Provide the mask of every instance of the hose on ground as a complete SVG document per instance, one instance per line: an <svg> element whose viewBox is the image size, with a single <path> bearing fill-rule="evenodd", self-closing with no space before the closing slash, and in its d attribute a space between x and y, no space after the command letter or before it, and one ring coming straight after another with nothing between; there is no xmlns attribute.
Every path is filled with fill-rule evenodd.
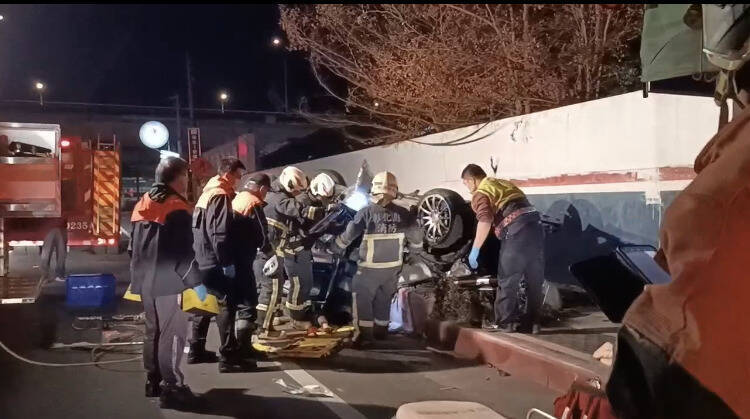
<svg viewBox="0 0 750 419"><path fill-rule="evenodd" d="M28 359L16 353L9 348L0 340L0 347L13 357L22 362L36 366L55 367L73 367L92 366L133 362L142 360L142 354L141 356L120 360L102 361L75 363L55 363L41 362ZM106 348L107 344L102 344L100 348Z"/></svg>

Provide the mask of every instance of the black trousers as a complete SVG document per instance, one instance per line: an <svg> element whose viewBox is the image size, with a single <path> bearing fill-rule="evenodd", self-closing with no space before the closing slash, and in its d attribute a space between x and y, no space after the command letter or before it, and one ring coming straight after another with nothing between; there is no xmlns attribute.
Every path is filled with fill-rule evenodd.
<svg viewBox="0 0 750 419"><path fill-rule="evenodd" d="M41 251L41 260L40 265L45 281L56 277L61 278L65 278L65 268L67 253L67 231L61 228L56 228L51 230L45 237ZM51 254L55 254L54 264L55 268L53 273L52 267L53 259Z"/></svg>
<svg viewBox="0 0 750 419"><path fill-rule="evenodd" d="M311 308L310 293L313 287L314 278L313 277L312 254L310 250L305 249L292 256L286 256L283 263L286 274L290 282L290 286L289 293L287 297L286 306L292 319L300 321L307 321L311 319Z"/></svg>
<svg viewBox="0 0 750 419"><path fill-rule="evenodd" d="M544 231L540 222L529 222L512 235L502 240L499 255L498 278L498 287L494 307L496 324L503 326L513 323L522 323L529 326L539 322L543 300L542 288L544 279ZM525 282L528 302L526 315L519 308L519 296L521 281Z"/></svg>
<svg viewBox="0 0 750 419"><path fill-rule="evenodd" d="M219 300L219 312L216 317L216 322L220 339L220 346L219 351L221 359L225 361L230 361L236 358L239 352L239 347L235 332L235 322L237 311L237 301L233 279L226 277L220 267L200 271L203 283L208 289L210 293L216 295ZM210 323L210 316L194 316L192 320L192 332L190 342L191 346L205 346L206 339Z"/></svg>

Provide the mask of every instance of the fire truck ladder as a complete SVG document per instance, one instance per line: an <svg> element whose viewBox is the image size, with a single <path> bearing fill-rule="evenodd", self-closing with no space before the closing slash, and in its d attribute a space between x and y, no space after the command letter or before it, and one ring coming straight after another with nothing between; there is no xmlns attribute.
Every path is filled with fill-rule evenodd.
<svg viewBox="0 0 750 419"><path fill-rule="evenodd" d="M120 214L120 173L121 169L120 158L117 148L116 138L114 134L111 140L102 139L98 137L94 152L93 165L94 176L93 195L94 234L97 238L99 244L116 244L119 238Z"/></svg>

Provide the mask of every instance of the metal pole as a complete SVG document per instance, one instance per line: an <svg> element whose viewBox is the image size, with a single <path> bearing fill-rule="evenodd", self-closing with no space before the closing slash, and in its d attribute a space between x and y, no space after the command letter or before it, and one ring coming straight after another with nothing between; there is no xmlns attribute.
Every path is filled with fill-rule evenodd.
<svg viewBox="0 0 750 419"><path fill-rule="evenodd" d="M180 107L180 102L178 93L175 97L176 124L176 129L175 140L177 143L177 152L181 157L182 155L181 130Z"/></svg>
<svg viewBox="0 0 750 419"><path fill-rule="evenodd" d="M188 103L190 123L190 127L195 127L193 100L192 80L191 73L191 66L189 54L186 53L187 78L188 94Z"/></svg>
<svg viewBox="0 0 750 419"><path fill-rule="evenodd" d="M224 114L224 101L221 101L221 113Z"/></svg>
<svg viewBox="0 0 750 419"><path fill-rule="evenodd" d="M39 94L40 106L44 106L43 93L42 94L41 90Z"/></svg>
<svg viewBox="0 0 750 419"><path fill-rule="evenodd" d="M9 247L5 235L5 219L2 217L0 217L0 278L7 276L9 271Z"/></svg>
<svg viewBox="0 0 750 419"><path fill-rule="evenodd" d="M287 73L287 58L285 53L284 58L284 84L285 106L285 113L289 113L288 104L288 94Z"/></svg>

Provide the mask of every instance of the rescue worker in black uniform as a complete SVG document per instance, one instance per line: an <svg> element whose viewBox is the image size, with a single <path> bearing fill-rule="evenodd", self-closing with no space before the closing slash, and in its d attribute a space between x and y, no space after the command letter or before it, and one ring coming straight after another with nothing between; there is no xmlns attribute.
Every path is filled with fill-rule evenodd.
<svg viewBox="0 0 750 419"><path fill-rule="evenodd" d="M184 383L184 378L179 366L189 327L189 315L181 310L179 299L184 289L193 288L201 300L205 300L207 293L206 287L202 285L194 258L191 218L192 208L182 195L187 191L188 165L183 159L168 156L158 164L155 177L156 183L137 203L131 216L132 228L129 250L131 257L131 292L140 295L144 306L146 329L143 352L144 367L147 371L146 397L161 397L161 407L178 409L195 407L199 400Z"/></svg>
<svg viewBox="0 0 750 419"><path fill-rule="evenodd" d="M257 357L257 353L253 350L251 339L257 317L256 308L258 301L258 294L255 276L253 270L253 266L258 250L266 247L268 225L262 208L266 205L264 200L271 184L269 176L265 174L259 173L249 177L242 188L232 202L232 207L234 215L230 232L230 239L233 249L236 277L234 283L234 300L236 304L236 314L235 327L237 346L242 357Z"/></svg>
<svg viewBox="0 0 750 419"><path fill-rule="evenodd" d="M219 372L236 372L253 370L256 365L254 360L244 358L237 348L234 332L234 323L237 306L234 290L236 275L230 233L233 218L232 201L235 196L235 187L246 167L236 158L226 158L221 160L218 175L210 179L204 188L193 214L194 249L202 280L211 293L216 295L220 303L220 311L216 318L216 323L219 330L220 342ZM193 331L187 363L208 362L212 356L204 349L211 318L204 316L194 316L193 321Z"/></svg>
<svg viewBox="0 0 750 419"><path fill-rule="evenodd" d="M358 238L362 235L362 242L359 248L359 262L357 272L352 282L353 314L353 321L356 331L354 339L356 344L361 347L372 342L373 338L386 339L389 321L391 299L397 290L399 274L403 264L404 248L406 244L411 252L421 252L423 247L423 234L412 214L405 208L391 203L398 195L397 179L391 172L380 172L373 179L371 193L371 204L359 210L344 232L333 241L331 250L335 253L341 254Z"/></svg>
<svg viewBox="0 0 750 419"><path fill-rule="evenodd" d="M291 166L284 169L277 180L272 183L271 189L266 198L267 205L264 210L269 227L269 239L273 253L265 257L275 256L283 268L274 278L264 278L259 298L258 313L260 322L265 332L272 330L273 318L281 298L284 277L291 282L287 300L285 305L292 319L292 327L299 330L306 330L311 326L310 317L310 304L309 296L313 283L312 260L311 246L302 227L310 218L320 216L317 210L309 210L304 203L294 199L308 188L308 179L300 169ZM264 262L260 258L254 266L257 272Z"/></svg>

